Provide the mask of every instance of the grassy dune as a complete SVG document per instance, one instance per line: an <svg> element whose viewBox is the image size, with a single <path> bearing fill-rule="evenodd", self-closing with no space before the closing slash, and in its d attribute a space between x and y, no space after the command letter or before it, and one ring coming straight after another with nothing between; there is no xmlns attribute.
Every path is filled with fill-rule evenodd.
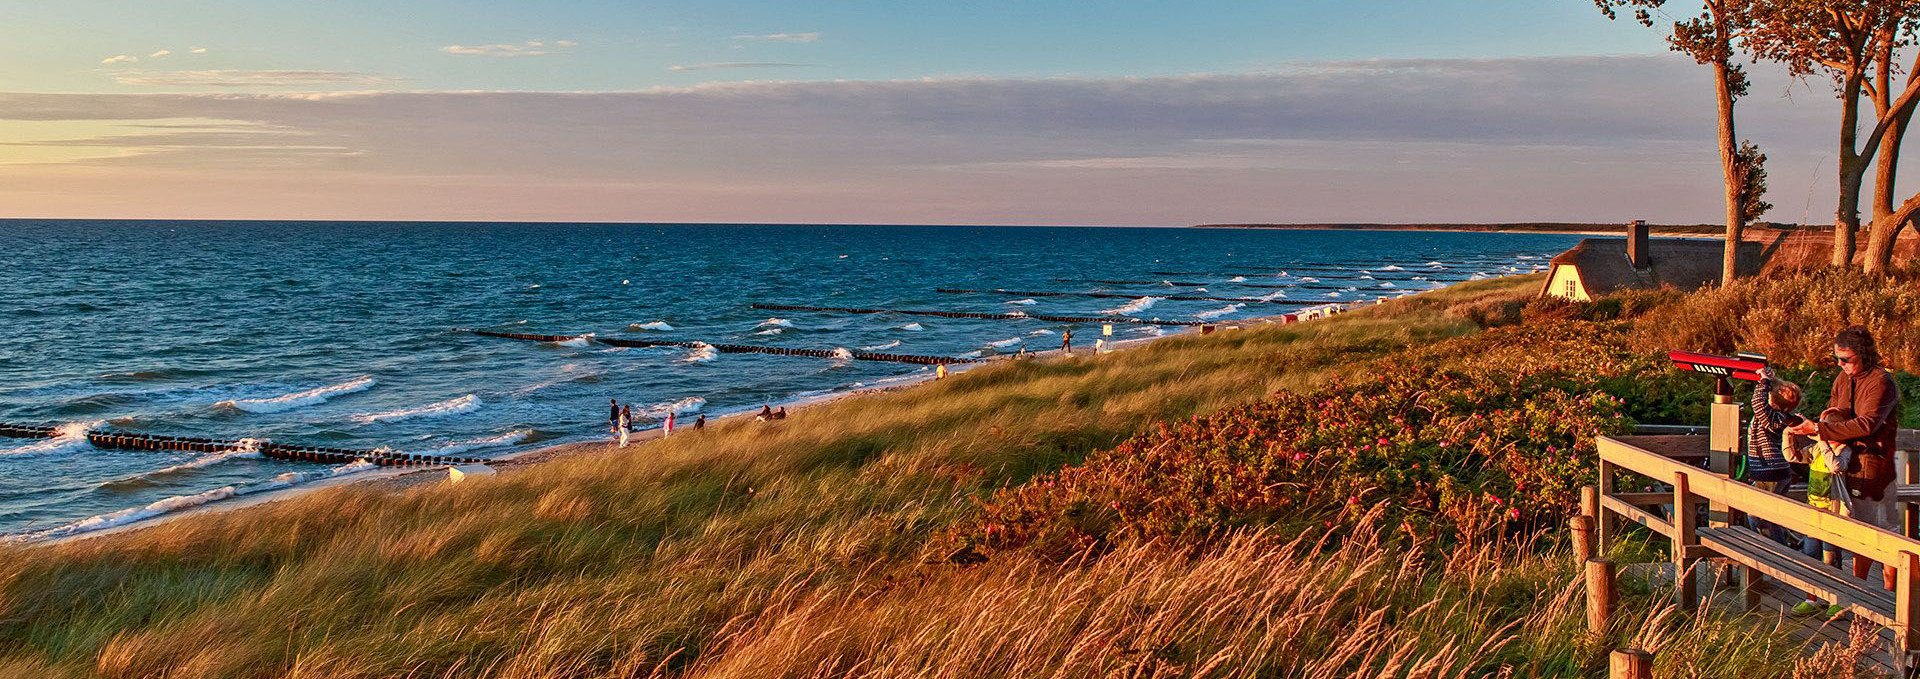
<svg viewBox="0 0 1920 679"><path fill-rule="evenodd" d="M813 675L815 670L879 676L938 660L945 642L924 634L897 646L898 661L861 655L864 671L821 656L772 665L764 651L833 648L834 631L807 642L808 619L858 609L864 624L911 631L917 611L968 605L970 591L1026 603L974 621L975 651L1046 621L1054 602L1079 597L1095 608L1178 595L1214 625L1237 628L1232 615L1269 615L1219 605L1222 596L1282 596L1276 585L1235 574L1239 560L1273 575L1301 564L1228 549L1211 571L1225 579L1182 584L1178 562L1062 573L1065 580L1036 585L1031 569L1051 567L1006 559L977 570L930 569L947 548L936 538L995 490L1064 466L1161 422L1318 384L1350 362L1477 331L1476 318L1513 310L1540 282L1528 277L1466 284L1326 321L1170 339L1110 356L994 364L939 383L807 409L773 426L740 422L626 451L584 455L505 477L391 494L345 488L239 513L191 518L133 533L54 547L0 550L0 675L141 677L642 676L658 673L724 676ZM953 665L974 672L1100 674L1057 643L1094 643L1070 625L1040 639L1032 657ZM934 596L881 609L907 589ZM1158 574L1135 584L1128 572ZM1428 586L1410 575L1411 593ZM954 579L931 590L928 578Z"/></svg>

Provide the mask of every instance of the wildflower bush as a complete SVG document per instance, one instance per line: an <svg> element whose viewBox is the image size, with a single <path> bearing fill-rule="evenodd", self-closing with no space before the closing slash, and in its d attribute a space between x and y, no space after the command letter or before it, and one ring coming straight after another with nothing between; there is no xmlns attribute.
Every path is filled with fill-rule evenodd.
<svg viewBox="0 0 1920 679"><path fill-rule="evenodd" d="M1363 365L1349 376L1312 390L1277 393L1259 402L1163 425L1072 466L995 494L961 539L990 550L1020 549L1060 559L1133 540L1205 541L1242 527L1273 524L1337 532L1374 513L1438 547L1530 530L1563 520L1592 476L1593 437L1630 431L1634 412L1679 412L1686 400L1704 400L1700 386L1645 355L1631 352L1615 327L1576 321L1493 330ZM1629 408L1621 393L1637 401Z"/></svg>

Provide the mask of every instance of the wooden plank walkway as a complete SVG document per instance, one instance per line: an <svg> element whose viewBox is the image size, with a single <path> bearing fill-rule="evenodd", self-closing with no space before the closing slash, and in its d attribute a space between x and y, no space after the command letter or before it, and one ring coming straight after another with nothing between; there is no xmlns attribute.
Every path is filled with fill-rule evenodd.
<svg viewBox="0 0 1920 679"><path fill-rule="evenodd" d="M1744 609L1744 597L1737 584L1737 576L1729 569L1723 579L1715 577L1716 568L1700 568L1696 573L1698 591L1702 592L1702 603L1720 612L1745 617L1755 625L1785 631L1804 644L1802 656L1809 654L1828 644L1848 645L1851 631L1858 618L1850 613L1831 619L1792 616L1788 611L1806 598L1805 593L1771 579L1763 580L1758 590L1759 602L1750 612ZM1672 589L1673 571L1672 563L1634 563L1623 566L1622 575L1645 580L1651 589ZM1897 676L1891 652L1895 639L1891 630L1870 620L1859 621L1874 627L1882 642L1869 657L1870 669L1890 677ZM1880 583L1880 575L1877 566L1865 582Z"/></svg>

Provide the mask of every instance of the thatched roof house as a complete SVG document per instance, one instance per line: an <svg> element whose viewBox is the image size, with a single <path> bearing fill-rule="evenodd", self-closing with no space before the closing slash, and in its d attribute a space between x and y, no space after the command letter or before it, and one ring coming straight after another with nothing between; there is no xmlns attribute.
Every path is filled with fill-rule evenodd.
<svg viewBox="0 0 1920 679"><path fill-rule="evenodd" d="M1650 239L1645 222L1634 222L1626 238L1588 238L1550 261L1548 278L1540 294L1584 302L1621 289L1650 288L1670 285L1687 291L1718 283L1721 278L1724 241L1697 239ZM1740 246L1738 268L1742 276L1759 270L1762 257L1762 245L1749 242Z"/></svg>

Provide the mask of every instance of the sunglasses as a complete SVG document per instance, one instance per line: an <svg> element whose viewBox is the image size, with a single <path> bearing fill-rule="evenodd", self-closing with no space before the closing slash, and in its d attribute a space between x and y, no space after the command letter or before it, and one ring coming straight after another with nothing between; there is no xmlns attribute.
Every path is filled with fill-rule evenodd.
<svg viewBox="0 0 1920 679"><path fill-rule="evenodd" d="M1846 365L1858 360L1858 356L1850 357L1844 357L1836 353L1836 354L1831 355L1835 362L1842 365Z"/></svg>

